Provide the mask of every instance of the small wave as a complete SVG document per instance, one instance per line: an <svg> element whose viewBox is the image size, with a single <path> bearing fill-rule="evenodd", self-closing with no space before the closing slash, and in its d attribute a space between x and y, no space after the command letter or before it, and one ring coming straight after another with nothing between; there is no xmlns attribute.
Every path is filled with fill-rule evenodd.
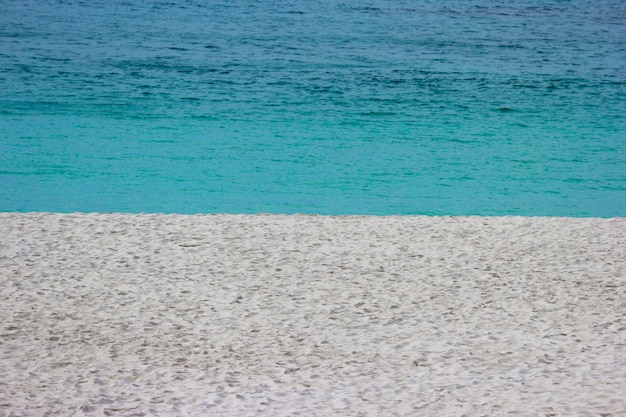
<svg viewBox="0 0 626 417"><path fill-rule="evenodd" d="M358 114L359 116L376 118L385 117L390 117L397 116L397 112L376 111L372 111L368 112L359 112Z"/></svg>

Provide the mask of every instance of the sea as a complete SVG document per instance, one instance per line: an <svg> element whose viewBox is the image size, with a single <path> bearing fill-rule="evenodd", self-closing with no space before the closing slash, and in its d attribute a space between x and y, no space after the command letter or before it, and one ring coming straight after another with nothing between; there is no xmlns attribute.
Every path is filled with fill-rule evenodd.
<svg viewBox="0 0 626 417"><path fill-rule="evenodd" d="M617 0L0 0L0 211L171 213L311 213L327 215L436 215L626 217L626 1Z"/></svg>

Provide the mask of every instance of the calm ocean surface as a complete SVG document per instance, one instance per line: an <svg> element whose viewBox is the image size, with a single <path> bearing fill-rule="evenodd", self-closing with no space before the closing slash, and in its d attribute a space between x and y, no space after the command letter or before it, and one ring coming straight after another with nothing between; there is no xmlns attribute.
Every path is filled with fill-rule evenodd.
<svg viewBox="0 0 626 417"><path fill-rule="evenodd" d="M626 216L626 3L622 0L450 0L381 1L125 0L0 0L0 211L100 211L109 212L395 214L472 215Z"/></svg>

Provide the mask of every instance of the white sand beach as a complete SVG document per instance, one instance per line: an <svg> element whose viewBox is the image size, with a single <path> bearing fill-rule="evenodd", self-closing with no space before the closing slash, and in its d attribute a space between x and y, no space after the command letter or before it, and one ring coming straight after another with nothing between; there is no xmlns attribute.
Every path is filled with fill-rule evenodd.
<svg viewBox="0 0 626 417"><path fill-rule="evenodd" d="M626 218L598 219L498 217L345 217L266 215L164 215L0 213L0 416L311 416L335 416L626 415Z"/></svg>

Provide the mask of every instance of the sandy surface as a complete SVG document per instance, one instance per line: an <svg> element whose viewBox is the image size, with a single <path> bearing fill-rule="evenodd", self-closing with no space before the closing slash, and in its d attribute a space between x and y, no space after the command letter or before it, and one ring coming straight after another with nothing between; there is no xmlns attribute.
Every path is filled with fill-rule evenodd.
<svg viewBox="0 0 626 417"><path fill-rule="evenodd" d="M209 215L23 214L0 213L0 416L57 415L315 416L464 415L626 415L626 220L501 217L357 217Z"/></svg>

